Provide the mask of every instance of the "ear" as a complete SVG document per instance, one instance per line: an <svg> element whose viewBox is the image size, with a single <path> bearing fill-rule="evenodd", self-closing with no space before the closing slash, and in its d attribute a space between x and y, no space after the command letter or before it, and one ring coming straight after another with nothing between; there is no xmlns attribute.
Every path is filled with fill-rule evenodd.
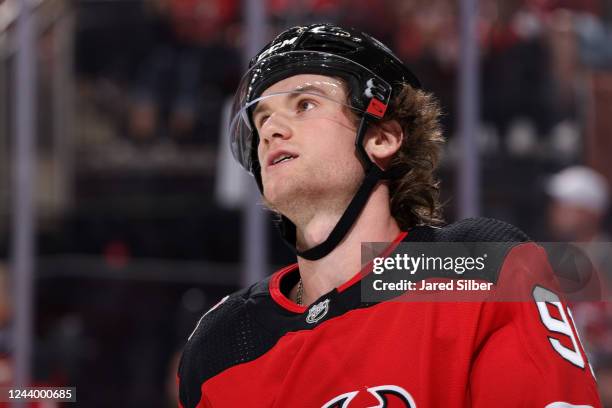
<svg viewBox="0 0 612 408"><path fill-rule="evenodd" d="M364 147L371 160L381 168L387 170L392 159L401 147L404 136L401 125L396 120L392 120L370 126L364 139Z"/></svg>

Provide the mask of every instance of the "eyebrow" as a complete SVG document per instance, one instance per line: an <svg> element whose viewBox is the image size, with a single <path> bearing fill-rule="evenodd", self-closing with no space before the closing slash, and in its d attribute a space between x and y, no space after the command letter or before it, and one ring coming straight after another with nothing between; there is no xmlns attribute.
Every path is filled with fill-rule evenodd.
<svg viewBox="0 0 612 408"><path fill-rule="evenodd" d="M325 90L315 85L310 84L303 87L298 88L294 91L288 91L284 94L289 101L299 97L303 93L310 93L320 95L326 97L330 97ZM252 114L253 118L263 110L267 108L265 101L265 96L262 101L258 103L255 109Z"/></svg>

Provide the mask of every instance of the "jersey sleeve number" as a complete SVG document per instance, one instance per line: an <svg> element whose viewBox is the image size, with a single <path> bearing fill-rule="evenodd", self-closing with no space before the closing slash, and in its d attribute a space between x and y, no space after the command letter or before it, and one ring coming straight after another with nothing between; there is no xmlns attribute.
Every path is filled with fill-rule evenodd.
<svg viewBox="0 0 612 408"><path fill-rule="evenodd" d="M548 338L554 350L565 359L576 366L581 368L585 368L585 361L581 352L580 340L576 335L573 329L573 319L568 309L567 314L559 297L554 293L540 286L536 286L532 293L534 299L542 322L549 331L555 333L569 337L573 347L571 348L564 346L558 339L549 336ZM547 304L557 309L560 319L551 315L549 310Z"/></svg>

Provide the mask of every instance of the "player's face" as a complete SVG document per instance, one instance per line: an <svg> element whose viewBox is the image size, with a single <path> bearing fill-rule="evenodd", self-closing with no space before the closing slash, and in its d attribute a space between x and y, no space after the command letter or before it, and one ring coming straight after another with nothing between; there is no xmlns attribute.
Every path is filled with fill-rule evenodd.
<svg viewBox="0 0 612 408"><path fill-rule="evenodd" d="M362 177L363 171L355 153L354 143L356 132L356 120L346 105L347 95L345 85L341 80L321 75L297 75L275 83L262 94L263 98L254 109L252 117L259 135L258 153L265 198L280 211L288 206L294 207L302 202L306 204L309 199L328 200L332 206L339 200L343 203L352 197Z"/></svg>

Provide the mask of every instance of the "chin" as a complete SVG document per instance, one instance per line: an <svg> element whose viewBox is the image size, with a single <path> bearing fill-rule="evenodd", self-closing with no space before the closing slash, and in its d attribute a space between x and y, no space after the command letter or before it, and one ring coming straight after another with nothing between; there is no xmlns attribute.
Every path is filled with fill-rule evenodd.
<svg viewBox="0 0 612 408"><path fill-rule="evenodd" d="M277 182L276 181L267 183L264 182L264 187L265 197L266 201L274 207L277 208L287 202L295 199L297 194L296 188L294 182L284 181L286 180L281 180Z"/></svg>
<svg viewBox="0 0 612 408"><path fill-rule="evenodd" d="M308 184L308 180L300 180L293 177L291 178L285 178L268 183L264 183L265 198L268 204L281 213L292 212L298 207L304 204L312 194L312 190Z"/></svg>

